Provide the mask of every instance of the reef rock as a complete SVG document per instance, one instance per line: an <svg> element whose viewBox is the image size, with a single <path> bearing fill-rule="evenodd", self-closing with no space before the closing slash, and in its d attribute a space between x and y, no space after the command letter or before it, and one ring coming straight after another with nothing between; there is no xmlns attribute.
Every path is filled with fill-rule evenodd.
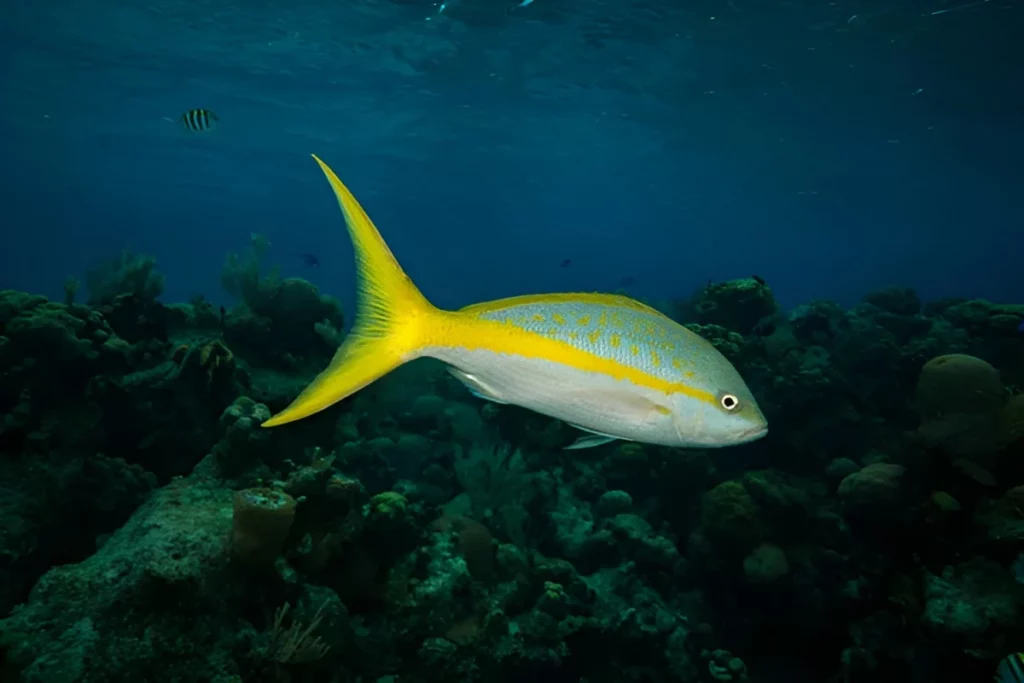
<svg viewBox="0 0 1024 683"><path fill-rule="evenodd" d="M0 642L8 650L8 657L27 683L86 683L117 680L148 680L155 661L166 670L161 680L200 681L228 681L235 641L245 637L245 631L227 611L232 582L223 580L230 559L226 547L232 531L232 492L189 480L176 480L145 503L122 529L113 534L95 554L78 564L54 567L35 585L28 602L16 608L11 616L0 623Z"/></svg>

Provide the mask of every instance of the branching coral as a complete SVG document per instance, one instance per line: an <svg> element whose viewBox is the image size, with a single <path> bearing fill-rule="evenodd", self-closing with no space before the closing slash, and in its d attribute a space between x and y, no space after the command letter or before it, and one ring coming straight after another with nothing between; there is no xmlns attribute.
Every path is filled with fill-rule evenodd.
<svg viewBox="0 0 1024 683"><path fill-rule="evenodd" d="M288 627L283 624L290 607L286 602L276 610L268 644L265 651L266 658L280 664L296 664L312 662L321 659L331 648L323 642L321 637L313 635L323 619L323 613L328 603L324 601L311 620L304 628L300 623L293 621Z"/></svg>
<svg viewBox="0 0 1024 683"><path fill-rule="evenodd" d="M468 453L460 453L454 464L456 477L470 498L474 515L491 525L499 527L512 541L521 546L526 544L525 526L528 518L524 503L534 482L534 476L528 471L522 453L506 444L491 444L476 442L469 449Z"/></svg>
<svg viewBox="0 0 1024 683"><path fill-rule="evenodd" d="M221 283L228 293L247 304L254 310L259 310L264 299L263 293L276 287L280 280L276 268L265 277L261 279L261 265L270 243L266 236L258 233L252 233L250 247L241 254L229 254L221 271Z"/></svg>
<svg viewBox="0 0 1024 683"><path fill-rule="evenodd" d="M135 254L126 249L118 256L88 271L85 280L90 293L88 304L95 306L111 304L119 295L126 294L133 295L144 301L153 301L162 294L164 286L164 276L156 270L156 261L154 257Z"/></svg>
<svg viewBox="0 0 1024 683"><path fill-rule="evenodd" d="M333 297L321 294L314 285L300 278L281 278L275 268L262 275L262 265L269 242L262 235L253 235L252 245L242 255L230 254L221 271L221 281L226 290L243 303L226 318L225 338L238 353L247 359L293 367L304 359L318 358L317 364L323 362L324 356L335 351L340 341L344 320L339 302Z"/></svg>

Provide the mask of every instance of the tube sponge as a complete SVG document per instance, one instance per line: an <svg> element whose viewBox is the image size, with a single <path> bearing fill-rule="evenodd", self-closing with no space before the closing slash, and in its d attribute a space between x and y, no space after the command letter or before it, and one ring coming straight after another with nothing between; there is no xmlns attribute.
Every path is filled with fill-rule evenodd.
<svg viewBox="0 0 1024 683"><path fill-rule="evenodd" d="M234 497L232 535L231 544L233 557L241 563L256 567L266 567L272 565L283 549L295 516L296 501L286 493L269 488L251 488L236 492Z"/></svg>

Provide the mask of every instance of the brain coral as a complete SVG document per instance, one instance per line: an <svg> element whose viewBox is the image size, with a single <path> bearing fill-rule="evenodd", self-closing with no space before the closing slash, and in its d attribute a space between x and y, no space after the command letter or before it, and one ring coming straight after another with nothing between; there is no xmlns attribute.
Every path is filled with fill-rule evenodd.
<svg viewBox="0 0 1024 683"><path fill-rule="evenodd" d="M972 356L961 354L951 354L935 357L924 365L919 376L916 393L918 408L925 417L938 416L951 413L970 414L992 414L998 410L1005 398L1005 393L997 370L985 361Z"/></svg>

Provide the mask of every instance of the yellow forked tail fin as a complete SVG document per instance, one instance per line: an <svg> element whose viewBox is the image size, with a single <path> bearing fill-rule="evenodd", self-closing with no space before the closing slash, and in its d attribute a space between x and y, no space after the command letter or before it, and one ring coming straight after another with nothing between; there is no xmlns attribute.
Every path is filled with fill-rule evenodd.
<svg viewBox="0 0 1024 683"><path fill-rule="evenodd" d="M284 410L263 423L262 427L271 427L295 421L316 413L347 397L406 362L417 357L422 346L423 333L430 321L439 311L430 304L403 271L374 225L354 196L326 164L314 155L332 187L342 210L354 246L357 277L357 310L353 328L326 369Z"/></svg>

